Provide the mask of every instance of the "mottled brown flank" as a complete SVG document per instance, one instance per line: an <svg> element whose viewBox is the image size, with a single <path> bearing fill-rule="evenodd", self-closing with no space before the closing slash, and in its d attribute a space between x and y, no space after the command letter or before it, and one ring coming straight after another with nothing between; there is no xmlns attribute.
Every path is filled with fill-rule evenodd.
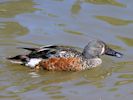
<svg viewBox="0 0 133 100"><path fill-rule="evenodd" d="M40 68L41 68L52 71L78 71L82 70L82 65L80 59L81 58L49 58L51 59L44 60L39 63L40 64L35 67Z"/></svg>

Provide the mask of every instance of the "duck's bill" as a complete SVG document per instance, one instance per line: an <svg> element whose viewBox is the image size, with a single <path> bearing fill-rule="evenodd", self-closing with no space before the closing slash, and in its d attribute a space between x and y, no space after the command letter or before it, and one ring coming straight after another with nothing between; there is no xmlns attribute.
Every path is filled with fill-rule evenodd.
<svg viewBox="0 0 133 100"><path fill-rule="evenodd" d="M114 56L118 58L120 58L124 55L123 54L114 50L110 48L107 48L105 52L105 54L110 56Z"/></svg>

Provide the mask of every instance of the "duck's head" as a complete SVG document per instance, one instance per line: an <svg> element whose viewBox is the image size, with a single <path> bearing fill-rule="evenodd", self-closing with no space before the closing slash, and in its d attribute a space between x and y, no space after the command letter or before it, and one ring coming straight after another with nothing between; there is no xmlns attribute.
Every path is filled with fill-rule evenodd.
<svg viewBox="0 0 133 100"><path fill-rule="evenodd" d="M99 56L106 54L104 55L114 56L118 58L120 58L124 55L123 54L112 49L103 42L104 41L98 40L91 40L93 41L89 41L89 42L85 47L83 51L83 56L88 59L92 58L101 57Z"/></svg>

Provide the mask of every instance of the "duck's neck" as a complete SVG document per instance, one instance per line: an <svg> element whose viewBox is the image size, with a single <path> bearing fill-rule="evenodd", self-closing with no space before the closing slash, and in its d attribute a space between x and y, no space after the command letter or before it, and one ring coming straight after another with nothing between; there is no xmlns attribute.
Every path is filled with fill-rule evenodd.
<svg viewBox="0 0 133 100"><path fill-rule="evenodd" d="M90 69L96 67L102 63L102 60L99 58L94 58L92 59L86 59L84 63L85 63L86 67L85 65L83 69Z"/></svg>
<svg viewBox="0 0 133 100"><path fill-rule="evenodd" d="M99 58L95 58L91 59L91 61L92 67L96 67L102 63L102 60ZM89 59L88 62L90 62Z"/></svg>
<svg viewBox="0 0 133 100"><path fill-rule="evenodd" d="M85 51L83 51L82 54L85 59L90 59L99 58L97 57L92 55Z"/></svg>

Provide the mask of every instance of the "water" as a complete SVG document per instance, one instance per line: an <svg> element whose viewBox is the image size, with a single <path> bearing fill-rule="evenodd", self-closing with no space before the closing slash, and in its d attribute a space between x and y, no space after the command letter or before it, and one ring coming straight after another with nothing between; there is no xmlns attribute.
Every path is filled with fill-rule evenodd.
<svg viewBox="0 0 133 100"><path fill-rule="evenodd" d="M0 3L0 63L0 99L3 100L37 100L35 99L44 100L85 100L132 100L133 96L133 53L132 55L133 47L133 12L133 7L132 9L133 1L131 0L69 0L1 0ZM20 65L12 64L5 60L5 56L6 57L14 55L21 53L25 53L25 50L16 49L16 47L36 47L48 44L63 44L83 48L91 38L101 39L109 44L113 48L123 53L124 57L121 59L112 57L102 56L103 61L102 65L96 68L95 69L77 72L51 72L45 71L33 72L29 69Z"/></svg>

